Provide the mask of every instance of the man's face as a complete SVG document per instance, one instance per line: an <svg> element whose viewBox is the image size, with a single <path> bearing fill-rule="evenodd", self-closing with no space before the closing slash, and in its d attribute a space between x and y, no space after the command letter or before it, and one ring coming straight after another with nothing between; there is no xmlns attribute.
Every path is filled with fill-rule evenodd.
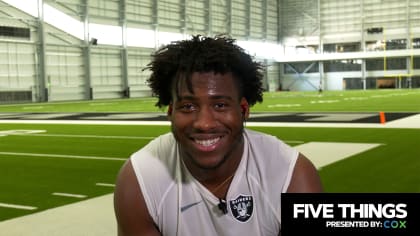
<svg viewBox="0 0 420 236"><path fill-rule="evenodd" d="M180 146L184 161L187 165L194 168L209 169L217 168L230 159L234 159L241 158L243 147L243 122L249 113L249 107L245 98L239 98L239 91L232 73L220 74L215 74L212 72L202 73L194 72L191 79L193 92L188 91L185 81L181 82L179 87L178 96L173 88L172 94L172 101L168 111L168 116L172 124L172 131Z"/></svg>

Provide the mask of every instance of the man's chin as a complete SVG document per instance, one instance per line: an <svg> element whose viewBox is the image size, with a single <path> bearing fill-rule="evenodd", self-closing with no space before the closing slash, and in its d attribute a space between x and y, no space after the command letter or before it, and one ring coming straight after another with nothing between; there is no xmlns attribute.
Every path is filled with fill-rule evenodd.
<svg viewBox="0 0 420 236"><path fill-rule="evenodd" d="M209 170L216 169L222 165L225 161L226 160L222 157L205 157L201 156L199 157L191 158L191 160L195 166L201 168L199 169L204 169Z"/></svg>

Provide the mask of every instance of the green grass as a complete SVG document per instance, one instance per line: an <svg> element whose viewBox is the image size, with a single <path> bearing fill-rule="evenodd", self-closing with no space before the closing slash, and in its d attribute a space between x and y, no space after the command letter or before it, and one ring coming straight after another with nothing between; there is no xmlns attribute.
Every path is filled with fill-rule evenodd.
<svg viewBox="0 0 420 236"><path fill-rule="evenodd" d="M415 112L420 111L420 89L414 90L363 90L341 91L326 91L320 94L317 92L286 92L266 93L264 97L264 102L255 106L253 111L258 112L273 112L277 111L286 112L315 112L319 111L330 112L375 112L379 111L390 112Z"/></svg>
<svg viewBox="0 0 420 236"><path fill-rule="evenodd" d="M161 110L154 106L156 102L156 98L147 97L143 98L119 99L105 99L101 100L81 101L52 102L42 103L14 104L10 104L0 105L0 112L161 112Z"/></svg>
<svg viewBox="0 0 420 236"><path fill-rule="evenodd" d="M126 126L79 125L38 125L16 124L0 124L0 130L46 130L46 133L30 135L11 135L0 137L0 183L1 189L0 202L38 207L37 211L39 211L81 200L50 195L54 192L62 192L86 195L90 198L112 192L114 188L97 186L96 183L114 183L116 175L124 160L99 160L66 158L42 156L42 154L56 155L119 158L125 159L136 150L149 142L151 138L168 131L170 127ZM33 213L33 211L20 210L5 208L0 209L0 221L6 219L26 214ZM41 154L41 156L19 155L12 155L4 154L5 152L18 153Z"/></svg>
<svg viewBox="0 0 420 236"><path fill-rule="evenodd" d="M14 130L19 129L44 130L48 132L32 135L11 135L0 137L0 164L1 168L0 177L0 185L2 190L0 196L0 202L11 203L22 205L37 206L39 211L82 200L51 195L54 191L87 195L89 198L113 192L113 187L96 186L96 183L114 183L119 169L127 157L158 135L169 131L169 126L113 125L81 125L69 124L65 125L47 124L38 125L30 124L0 124L0 130ZM420 132L415 129L375 129L341 128L254 127L254 129L273 134L286 141L295 140L299 141L378 143L384 144L376 148L324 167L320 171L322 181L327 192L420 192L420 177L418 173L420 166L420 161L416 147L420 136ZM121 158L123 160L102 160L80 159L40 156L18 155L8 155L3 152L48 154ZM0 221L35 212L15 209L1 208L0 213Z"/></svg>
<svg viewBox="0 0 420 236"><path fill-rule="evenodd" d="M306 142L314 141L321 142L345 142L368 143L379 143L384 144L378 147L324 167L320 171L322 181L327 192L420 192L420 175L417 174L420 169L420 158L416 147L420 138L420 131L415 129L371 129L359 128L355 129L345 128L273 128L269 128L257 128L261 131L271 133L285 140L300 140Z"/></svg>
<svg viewBox="0 0 420 236"><path fill-rule="evenodd" d="M311 112L315 111L342 112L356 111L365 112L376 112L380 111L389 112L420 112L420 89L405 89L403 90L393 89L391 90L362 90L340 91L325 91L320 94L317 92L268 92L264 94L264 102L253 107L252 112ZM32 103L28 104L12 104L0 105L0 112L163 112L155 106L156 98L148 98L114 99L88 101L68 102Z"/></svg>

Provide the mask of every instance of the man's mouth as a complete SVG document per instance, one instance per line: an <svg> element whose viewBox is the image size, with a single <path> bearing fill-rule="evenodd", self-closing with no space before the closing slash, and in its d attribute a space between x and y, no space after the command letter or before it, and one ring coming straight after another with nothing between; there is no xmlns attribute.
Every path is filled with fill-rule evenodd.
<svg viewBox="0 0 420 236"><path fill-rule="evenodd" d="M209 147L217 143L221 138L222 137L215 137L217 138L208 139L204 140L194 139L195 143L199 144L200 145L205 147Z"/></svg>

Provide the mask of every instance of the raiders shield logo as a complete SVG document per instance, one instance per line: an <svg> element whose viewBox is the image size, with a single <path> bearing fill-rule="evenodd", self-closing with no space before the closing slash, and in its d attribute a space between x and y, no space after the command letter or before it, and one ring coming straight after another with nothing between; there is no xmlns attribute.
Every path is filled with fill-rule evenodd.
<svg viewBox="0 0 420 236"><path fill-rule="evenodd" d="M232 200L229 201L229 205L232 213L235 218L239 221L244 222L248 221L252 215L253 211L253 198L254 197L250 196L239 195L236 199Z"/></svg>

